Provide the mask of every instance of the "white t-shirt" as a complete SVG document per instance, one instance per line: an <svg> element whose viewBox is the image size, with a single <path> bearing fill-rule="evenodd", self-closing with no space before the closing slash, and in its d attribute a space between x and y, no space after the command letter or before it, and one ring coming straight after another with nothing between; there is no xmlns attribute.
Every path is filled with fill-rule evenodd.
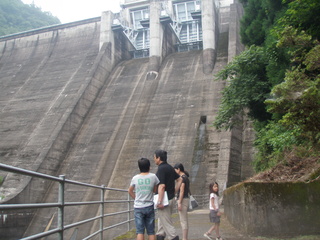
<svg viewBox="0 0 320 240"><path fill-rule="evenodd" d="M210 210L214 210L214 207L212 206L211 199L214 198L214 205L216 210L220 209L219 208L219 197L216 195L218 194L212 193L211 192L209 202L209 206Z"/></svg>
<svg viewBox="0 0 320 240"><path fill-rule="evenodd" d="M148 173L150 174L144 175L139 174L134 176L131 181L130 186L134 186L135 190L135 193L134 208L142 208L150 206L154 205L153 204L153 192L154 186L158 185L160 181L156 175L152 173Z"/></svg>

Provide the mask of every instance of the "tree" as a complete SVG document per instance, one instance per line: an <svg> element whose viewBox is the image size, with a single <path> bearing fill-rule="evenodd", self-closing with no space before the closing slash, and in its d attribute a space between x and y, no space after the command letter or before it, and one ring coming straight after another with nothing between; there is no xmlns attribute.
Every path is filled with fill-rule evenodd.
<svg viewBox="0 0 320 240"><path fill-rule="evenodd" d="M268 56L262 47L252 46L250 48L239 55L221 71L217 74L218 79L225 80L229 83L224 89L222 93L222 98L220 108L217 116L214 122L214 126L217 128L222 128L229 129L238 124L237 119L235 116L244 114L245 110L249 110L249 116L255 119L263 121L269 119L271 115L266 112L266 107L264 103L265 99L268 97L271 90L270 85L266 77L266 67L268 63Z"/></svg>
<svg viewBox="0 0 320 240"><path fill-rule="evenodd" d="M24 4L19 0L0 0L0 36L11 34L51 25L58 24L61 22L57 17L52 16L51 12L42 12L40 8L37 7L33 4L30 5Z"/></svg>
<svg viewBox="0 0 320 240"><path fill-rule="evenodd" d="M275 12L267 11L273 7L272 2L279 5L279 1L259 0L241 0L245 5L245 13L241 27L243 41L249 48L238 56L219 73L217 79L223 79L229 82L223 92L222 101L217 117L213 124L218 128L230 128L237 124L237 114L243 114L245 109L249 109L249 116L253 119L257 137L255 143L258 150L255 163L256 170L262 170L273 165L283 156L283 152L295 146L302 146L314 149L320 148L320 88L320 48L318 40L320 36L320 0L283 0L282 7ZM256 106L263 112L258 113ZM257 27L253 24L261 24Z"/></svg>
<svg viewBox="0 0 320 240"><path fill-rule="evenodd" d="M280 0L239 0L244 5L245 13L241 21L240 35L241 37L242 43L248 46L255 45L259 46L263 45L265 41L269 31L270 27L272 27L280 12L284 9L286 5Z"/></svg>
<svg viewBox="0 0 320 240"><path fill-rule="evenodd" d="M270 112L284 114L280 122L289 129L297 129L301 134L298 138L305 138L305 140L313 145L318 145L320 142L320 72L320 44L304 31L300 31L291 27L286 27L283 31L278 33L281 35L278 46L290 49L289 53L292 55L292 68L287 71L283 82L272 89L272 95L275 97L266 101Z"/></svg>

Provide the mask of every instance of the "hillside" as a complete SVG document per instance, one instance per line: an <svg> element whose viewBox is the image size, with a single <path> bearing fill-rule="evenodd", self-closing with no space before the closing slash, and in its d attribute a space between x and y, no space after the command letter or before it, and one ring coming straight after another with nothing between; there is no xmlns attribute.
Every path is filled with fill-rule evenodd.
<svg viewBox="0 0 320 240"><path fill-rule="evenodd" d="M60 20L49 12L44 12L38 7L33 4L25 4L20 0L0 0L0 36L12 34L29 30L43 27L58 24L60 24Z"/></svg>
<svg viewBox="0 0 320 240"><path fill-rule="evenodd" d="M259 182L291 182L301 181L308 182L313 181L320 180L320 162L319 157L311 157L305 158L299 157L295 155L289 155L284 162L280 163L272 168L266 171L260 173L245 181L250 182L254 181Z"/></svg>

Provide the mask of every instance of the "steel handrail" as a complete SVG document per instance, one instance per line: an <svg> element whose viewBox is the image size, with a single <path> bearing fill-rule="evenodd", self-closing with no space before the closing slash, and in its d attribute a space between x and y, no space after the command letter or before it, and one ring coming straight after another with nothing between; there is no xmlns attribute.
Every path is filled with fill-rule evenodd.
<svg viewBox="0 0 320 240"><path fill-rule="evenodd" d="M130 224L134 219L129 218L133 210L130 206L133 201L128 195L127 200L105 200L104 195L106 190L113 191L117 191L127 193L127 190L123 189L105 187L104 185L100 186L67 179L66 180L64 174L57 177L37 172L16 167L0 163L0 170L44 179L59 182L59 197L57 203L46 203L14 204L0 204L0 210L34 209L45 208L58 208L58 224L56 228L48 231L39 233L23 238L25 240L37 239L49 236L58 233L59 235L58 239L63 240L63 235L65 230L90 222L100 219L100 226L99 230L89 235L85 239L89 239L99 234L101 240L103 239L103 232L115 227L126 224L128 225L128 230L130 230ZM100 201L72 202L65 202L64 193L65 195L65 184L69 184L78 185L101 190L101 197ZM100 215L67 225L64 224L64 208L69 206L90 205L94 204L100 204ZM110 203L128 203L128 208L125 210L117 212L105 214L104 211L104 205ZM127 220L110 226L104 227L103 223L104 218L106 217L123 214L128 213Z"/></svg>

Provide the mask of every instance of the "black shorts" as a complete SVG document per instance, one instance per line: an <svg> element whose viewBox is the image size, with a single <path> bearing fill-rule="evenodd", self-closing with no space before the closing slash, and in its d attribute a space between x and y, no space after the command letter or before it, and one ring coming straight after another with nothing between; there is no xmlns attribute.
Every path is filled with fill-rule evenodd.
<svg viewBox="0 0 320 240"><path fill-rule="evenodd" d="M210 210L209 216L210 222L215 223L220 223L220 216L217 216L218 211L212 210Z"/></svg>

